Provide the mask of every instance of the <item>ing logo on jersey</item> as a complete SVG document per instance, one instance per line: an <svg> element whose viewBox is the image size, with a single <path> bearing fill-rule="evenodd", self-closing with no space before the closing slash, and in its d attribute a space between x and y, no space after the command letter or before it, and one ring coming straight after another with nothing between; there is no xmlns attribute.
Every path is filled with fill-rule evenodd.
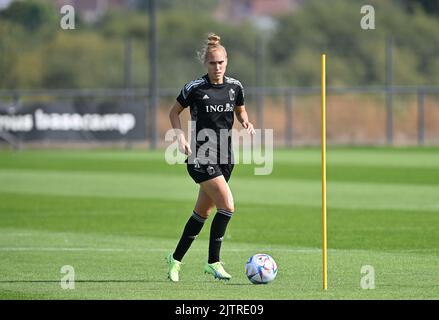
<svg viewBox="0 0 439 320"><path fill-rule="evenodd" d="M233 110L233 104L227 103L225 104L227 105L207 105L205 106L206 110L206 112L232 112Z"/></svg>

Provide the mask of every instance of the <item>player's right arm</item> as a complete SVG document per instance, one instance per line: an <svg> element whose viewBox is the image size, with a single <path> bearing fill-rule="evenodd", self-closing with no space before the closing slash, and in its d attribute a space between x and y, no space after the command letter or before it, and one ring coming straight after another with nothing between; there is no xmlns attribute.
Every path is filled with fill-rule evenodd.
<svg viewBox="0 0 439 320"><path fill-rule="evenodd" d="M177 100L171 109L169 115L170 121L173 129L177 129L177 134L178 144L180 152L185 153L183 154L190 155L192 152L190 146L186 139L182 130L179 114L185 109Z"/></svg>

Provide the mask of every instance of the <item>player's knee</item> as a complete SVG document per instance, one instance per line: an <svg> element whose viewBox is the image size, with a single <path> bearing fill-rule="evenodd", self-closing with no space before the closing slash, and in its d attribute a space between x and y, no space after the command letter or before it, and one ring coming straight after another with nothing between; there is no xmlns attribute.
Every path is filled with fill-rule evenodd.
<svg viewBox="0 0 439 320"><path fill-rule="evenodd" d="M234 213L235 209L233 202L231 203L230 203L224 206L220 209L223 209L231 213L232 214Z"/></svg>
<svg viewBox="0 0 439 320"><path fill-rule="evenodd" d="M232 213L235 211L234 202L232 197L229 201L228 206L227 204L226 210L227 210Z"/></svg>
<svg viewBox="0 0 439 320"><path fill-rule="evenodd" d="M210 216L211 211L210 209L208 210L203 212L199 215L202 216L203 218L207 218L206 219Z"/></svg>
<svg viewBox="0 0 439 320"><path fill-rule="evenodd" d="M211 209L213 208L209 208L207 209L202 209L194 210L198 215L202 217L207 219L211 213Z"/></svg>

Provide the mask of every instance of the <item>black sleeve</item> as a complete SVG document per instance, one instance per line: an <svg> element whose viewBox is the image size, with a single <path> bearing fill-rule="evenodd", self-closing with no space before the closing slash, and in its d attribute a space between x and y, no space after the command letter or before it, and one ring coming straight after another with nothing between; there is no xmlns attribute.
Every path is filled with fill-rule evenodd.
<svg viewBox="0 0 439 320"><path fill-rule="evenodd" d="M187 108L190 104L189 94L185 85L180 92L180 93L176 99L181 105L182 107Z"/></svg>
<svg viewBox="0 0 439 320"><path fill-rule="evenodd" d="M236 106L241 106L245 104L244 100L244 90L242 86L238 86L237 89Z"/></svg>

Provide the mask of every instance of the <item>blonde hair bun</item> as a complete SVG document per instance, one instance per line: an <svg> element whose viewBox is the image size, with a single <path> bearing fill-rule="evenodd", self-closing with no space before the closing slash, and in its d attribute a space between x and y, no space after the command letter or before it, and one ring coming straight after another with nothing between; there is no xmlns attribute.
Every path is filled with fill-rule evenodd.
<svg viewBox="0 0 439 320"><path fill-rule="evenodd" d="M220 39L221 39L218 35L214 34L210 34L208 37L207 45L209 46L213 46L221 44L220 43Z"/></svg>
<svg viewBox="0 0 439 320"><path fill-rule="evenodd" d="M203 65L207 62L207 57L209 53L213 51L218 49L222 49L223 50L226 57L227 57L227 53L225 48L220 44L220 36L219 36L214 33L209 33L207 39L207 41L205 41L201 51L197 52L197 54L198 58Z"/></svg>

